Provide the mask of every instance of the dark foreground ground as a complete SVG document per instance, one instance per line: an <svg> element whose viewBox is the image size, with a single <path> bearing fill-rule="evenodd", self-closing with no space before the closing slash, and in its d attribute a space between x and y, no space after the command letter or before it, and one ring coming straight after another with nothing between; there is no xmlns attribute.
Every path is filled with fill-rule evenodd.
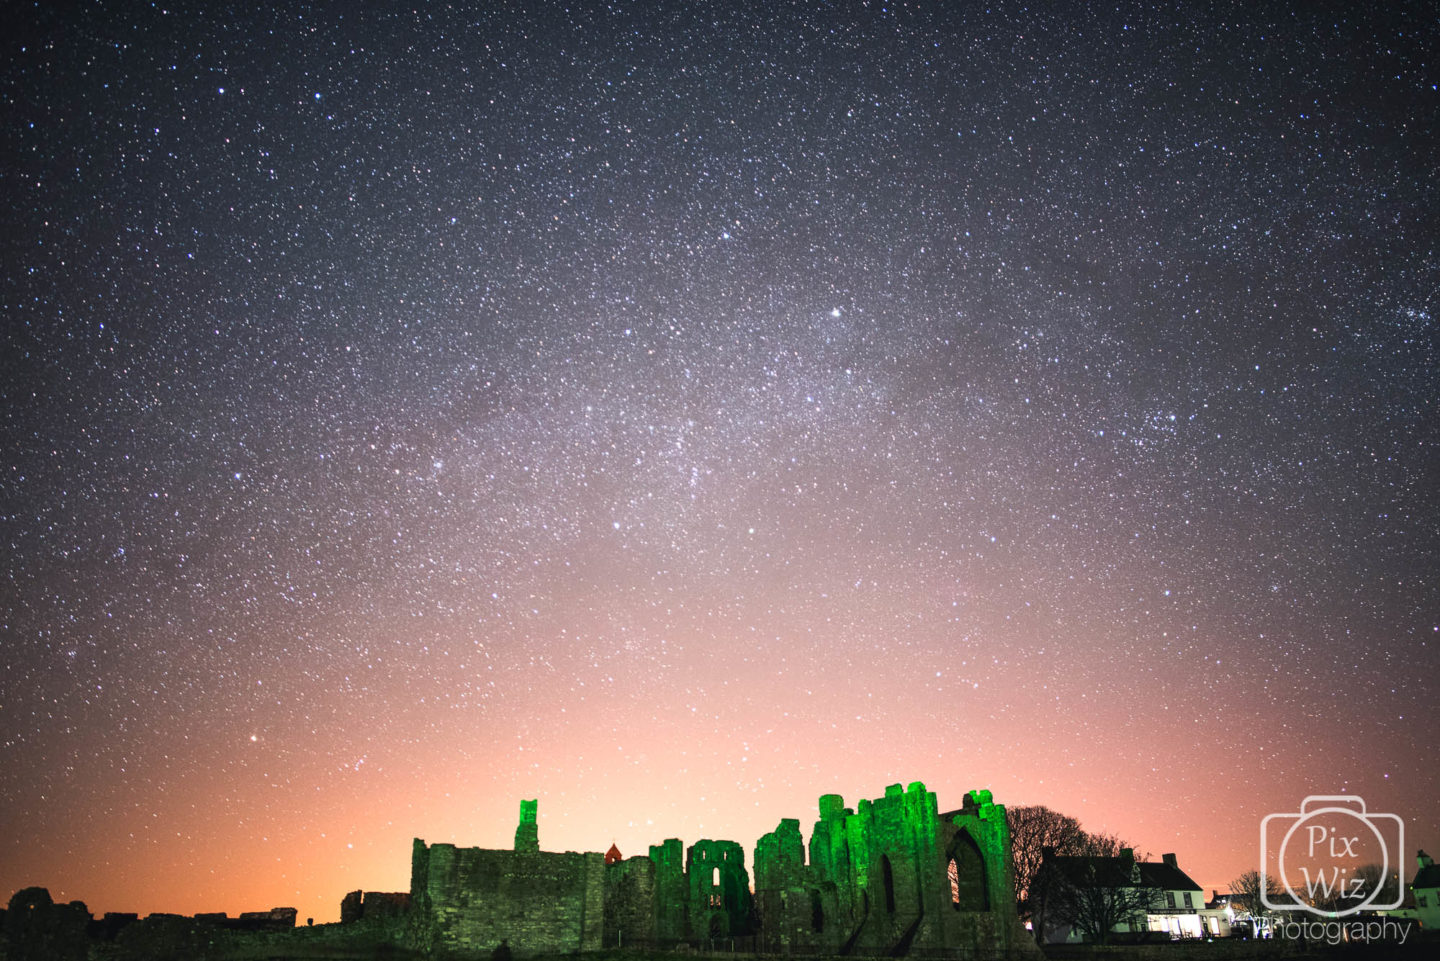
<svg viewBox="0 0 1440 961"><path fill-rule="evenodd" d="M1389 958L1422 959L1440 958L1440 939L1410 939L1408 943L1316 945L1234 944L1222 942L1135 946L1070 946L1045 948L1041 956L1051 961L1235 961L1273 959L1288 961L1382 961ZM426 955L389 945L339 945L317 938L311 943L269 944L167 944L119 946L112 944L92 944L84 957L89 961L241 961L475 961L491 961L488 954L440 953ZM611 951L585 955L585 961L774 961L774 955L689 952L655 953ZM0 945L0 961L39 961L40 956L10 952ZM577 955L556 956L525 956L515 961L576 961ZM877 961L881 959L813 957L806 956L806 961Z"/></svg>
<svg viewBox="0 0 1440 961"><path fill-rule="evenodd" d="M231 931L181 917L132 925L110 941L91 937L30 939L0 938L0 961L499 961L488 953L435 952L427 955L399 946L404 934L395 925L337 924L272 931ZM1039 955L1028 945L1005 961L1215 961L1356 961L1440 958L1440 932L1422 932L1411 931L1403 945L1392 940L1367 944L1240 940L1188 941L1119 946L1046 946ZM582 961L776 961L777 955L697 951L653 952L616 950L585 954ZM579 961L580 955L519 955L513 961ZM855 957L796 955L794 961L868 961ZM912 961L941 961L940 957L912 953Z"/></svg>

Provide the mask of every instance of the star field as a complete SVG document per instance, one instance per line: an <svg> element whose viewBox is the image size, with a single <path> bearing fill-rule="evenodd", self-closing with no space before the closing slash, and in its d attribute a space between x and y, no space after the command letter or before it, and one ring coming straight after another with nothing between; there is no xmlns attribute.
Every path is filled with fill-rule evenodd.
<svg viewBox="0 0 1440 961"><path fill-rule="evenodd" d="M1433 743L1440 662L1437 511L1437 26L1429 6L1184 7L616 4L393 8L33 5L4 40L0 388L0 890L41 883L96 910L252 910L282 903L331 921L346 890L407 888L410 838L508 847L519 798L539 797L543 848L636 852L666 837L754 839L792 815L808 828L820 792L876 797L887 783L922 779L952 807L976 786L1008 804L1043 803L1179 861L1209 891L1252 867L1259 820L1312 794L1351 792L1406 819L1407 847L1440 845Z"/></svg>

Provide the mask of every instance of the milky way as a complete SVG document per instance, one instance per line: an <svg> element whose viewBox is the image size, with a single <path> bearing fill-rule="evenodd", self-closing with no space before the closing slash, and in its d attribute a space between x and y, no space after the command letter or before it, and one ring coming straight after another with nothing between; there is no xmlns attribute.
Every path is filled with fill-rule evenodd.
<svg viewBox="0 0 1440 961"><path fill-rule="evenodd" d="M35 883L101 910L250 910L285 903L327 921L348 889L407 889L410 838L507 847L520 798L539 797L542 847L636 853L665 837L754 839L785 816L812 821L819 793L877 796L889 782L924 779L946 809L980 786L1002 803L1045 803L1154 852L1171 851L1208 892L1252 866L1259 820L1313 793L1353 793L1406 819L1409 846L1440 846L1434 755L1440 616L1437 510L1437 24L1428 4L1308 6L1288 13L1136 7L1050 14L1020 7L617 5L494 11L251 5L230 10L40 4L11 16L0 71L4 123L0 461L0 893Z"/></svg>

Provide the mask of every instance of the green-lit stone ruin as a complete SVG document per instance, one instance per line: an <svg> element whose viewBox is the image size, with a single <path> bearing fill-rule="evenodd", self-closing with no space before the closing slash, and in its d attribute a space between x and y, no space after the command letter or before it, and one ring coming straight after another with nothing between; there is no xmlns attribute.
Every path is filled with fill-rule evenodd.
<svg viewBox="0 0 1440 961"><path fill-rule="evenodd" d="M988 958L1036 956L1033 942L1016 920L1005 814L986 791L970 791L960 809L940 814L935 795L918 782L887 787L884 796L848 808L839 795L824 795L807 847L797 819L784 819L756 844L753 880L741 844L724 840L699 840L686 849L677 838L650 847L648 854L622 859L613 847L609 854L540 851L535 801L523 801L513 850L488 850L414 841L408 934L411 948L487 957L503 944L516 956L624 949L632 951L715 950L775 954Z"/></svg>

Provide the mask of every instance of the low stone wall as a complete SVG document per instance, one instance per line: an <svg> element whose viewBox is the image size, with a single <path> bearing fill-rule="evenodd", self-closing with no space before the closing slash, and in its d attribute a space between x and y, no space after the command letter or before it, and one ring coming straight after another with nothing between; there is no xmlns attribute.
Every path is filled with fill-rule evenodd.
<svg viewBox="0 0 1440 961"><path fill-rule="evenodd" d="M403 918L301 927L286 931L229 929L188 918L168 917L147 919L126 929L112 942L92 942L89 961L321 961L380 961L407 961L421 957L402 945L406 932Z"/></svg>

